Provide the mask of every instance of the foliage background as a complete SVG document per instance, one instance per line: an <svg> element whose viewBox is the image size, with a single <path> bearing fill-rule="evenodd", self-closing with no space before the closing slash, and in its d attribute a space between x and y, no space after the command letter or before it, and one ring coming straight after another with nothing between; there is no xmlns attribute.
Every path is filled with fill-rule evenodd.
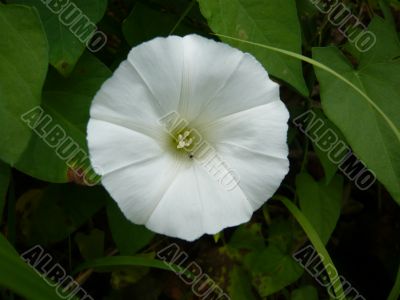
<svg viewBox="0 0 400 300"><path fill-rule="evenodd" d="M156 235L142 227L128 222L101 186L91 187L83 186L80 178L72 177L70 168L20 120L20 115L39 104L86 150L85 131L91 99L102 83L127 55L131 47L158 36L196 34L218 40L213 32L288 50L313 58L336 71L341 78L294 58L257 46L226 38L222 40L256 56L275 80L281 83L281 95L291 114L292 119L311 108L343 139L377 176L378 181L366 191L360 191L327 157L319 148L291 123L289 138L291 169L277 193L293 201L315 229L331 256L339 272L367 299L386 299L394 285L400 260L400 129L400 1L342 1L377 37L377 44L369 51L361 54L309 0L77 0L73 1L109 37L106 47L93 55L74 36L39 0L9 0L0 2L0 224L0 294L2 299L55 299L54 291L19 259L18 254L37 244L42 246L97 299L197 299L186 285L172 272L150 267L154 261L156 252L175 241L232 299L276 299L305 300L329 299L327 292L293 260L292 254L309 243L309 238L285 206L277 199L270 200L256 213L248 224L228 229L216 236L205 236L192 244ZM347 80L366 94L370 102L342 79Z"/></svg>

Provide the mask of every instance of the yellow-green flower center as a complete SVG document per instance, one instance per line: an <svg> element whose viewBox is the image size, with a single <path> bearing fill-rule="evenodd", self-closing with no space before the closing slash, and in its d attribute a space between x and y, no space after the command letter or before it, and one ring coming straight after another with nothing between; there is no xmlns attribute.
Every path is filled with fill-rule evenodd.
<svg viewBox="0 0 400 300"><path fill-rule="evenodd" d="M179 128L175 128L171 131L169 131L170 138L169 147L173 152L177 153L183 157L193 159L198 151L203 146L204 142L202 135L194 128L190 127L187 125Z"/></svg>
<svg viewBox="0 0 400 300"><path fill-rule="evenodd" d="M190 136L191 132L191 131L186 130L183 134L179 134L177 138L177 149L181 149L186 148L191 146L193 142L193 138Z"/></svg>

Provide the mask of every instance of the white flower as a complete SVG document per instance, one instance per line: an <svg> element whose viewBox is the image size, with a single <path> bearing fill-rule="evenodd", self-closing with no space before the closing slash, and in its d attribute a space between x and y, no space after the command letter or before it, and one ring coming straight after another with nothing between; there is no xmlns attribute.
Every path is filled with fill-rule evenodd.
<svg viewBox="0 0 400 300"><path fill-rule="evenodd" d="M111 78L105 82L93 100L88 127L88 140L91 162L101 169L102 183L128 219L137 224L145 224L147 228L159 233L188 240L194 240L205 233L214 234L229 226L234 226L248 221L254 211L273 195L288 171L287 124L289 113L279 97L279 86L268 78L268 74L254 57L224 44L195 35L182 37L157 38L133 48L126 61L122 62ZM178 121L184 126L176 126ZM203 155L206 148L210 151Z"/></svg>

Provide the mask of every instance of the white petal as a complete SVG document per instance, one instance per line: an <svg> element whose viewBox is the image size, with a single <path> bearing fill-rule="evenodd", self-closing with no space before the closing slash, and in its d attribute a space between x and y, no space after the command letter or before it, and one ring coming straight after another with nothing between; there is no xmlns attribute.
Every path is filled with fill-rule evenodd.
<svg viewBox="0 0 400 300"><path fill-rule="evenodd" d="M135 163L148 160L162 155L164 151L156 140L146 135L121 126L92 118L89 121L87 132L88 145L90 152L90 158L93 166L96 166L100 175L104 175L119 169L124 168Z"/></svg>
<svg viewBox="0 0 400 300"><path fill-rule="evenodd" d="M128 60L121 63L111 78L106 81L94 98L90 113L92 118L106 121L130 128L156 138L159 130L159 120L168 113L176 111L180 96L183 61L183 47L182 38L172 36L167 38L158 38L140 45L132 49L128 56Z"/></svg>
<svg viewBox="0 0 400 300"><path fill-rule="evenodd" d="M187 82L187 89L185 84L182 85L186 95L187 100L185 104L180 106L180 112L190 121L196 121L195 123L206 123L226 115L267 103L279 99L279 86L268 78L268 74L259 62L251 55L240 51L225 44L206 39L196 35L184 36L184 53L185 57L184 68L183 83Z"/></svg>
<svg viewBox="0 0 400 300"><path fill-rule="evenodd" d="M214 234L227 227L234 226L248 221L251 217L253 209L240 189L228 190L202 166L198 164L193 164L180 172L157 206L146 225L150 229L157 232L191 241L198 238L205 233Z"/></svg>
<svg viewBox="0 0 400 300"><path fill-rule="evenodd" d="M247 110L221 118L210 125L207 131L209 133L208 140L215 148L226 164L238 174L240 178L239 186L246 195L253 206L254 210L258 208L268 199L272 196L287 173L289 164L287 157L288 151L286 136L288 126L287 122L289 115L287 110L281 101L274 101L274 102Z"/></svg>
<svg viewBox="0 0 400 300"><path fill-rule="evenodd" d="M103 176L102 183L112 197L117 203L127 219L136 224L145 224L158 205L163 196L175 179L180 169L179 161L168 155L165 154L160 156L137 162Z"/></svg>
<svg viewBox="0 0 400 300"><path fill-rule="evenodd" d="M156 38L148 42L142 44L132 49L128 56L128 60L137 73L140 77L142 82L162 109L162 116L177 110L178 103L180 98L183 64L183 39L176 36L171 36L167 38Z"/></svg>
<svg viewBox="0 0 400 300"><path fill-rule="evenodd" d="M112 76L102 86L94 98L90 111L91 118L105 121L138 131L158 139L158 133L159 129L158 120L163 113L160 109L157 103L134 69L129 62L124 61L117 69Z"/></svg>

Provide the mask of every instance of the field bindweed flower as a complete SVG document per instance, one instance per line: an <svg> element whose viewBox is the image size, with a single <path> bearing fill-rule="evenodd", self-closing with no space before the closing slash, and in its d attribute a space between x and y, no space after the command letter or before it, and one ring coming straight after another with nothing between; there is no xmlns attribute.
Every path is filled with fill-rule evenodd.
<svg viewBox="0 0 400 300"><path fill-rule="evenodd" d="M165 38L157 38L133 48L124 62L117 69L96 94L91 107L88 128L88 141L91 163L101 168L102 183L128 219L134 223L141 224L158 233L191 241L206 233L214 234L225 228L249 221L253 212L272 196L288 171L287 123L289 114L279 95L279 86L271 80L261 64L252 56L227 45L195 35L182 37L172 36Z"/></svg>

